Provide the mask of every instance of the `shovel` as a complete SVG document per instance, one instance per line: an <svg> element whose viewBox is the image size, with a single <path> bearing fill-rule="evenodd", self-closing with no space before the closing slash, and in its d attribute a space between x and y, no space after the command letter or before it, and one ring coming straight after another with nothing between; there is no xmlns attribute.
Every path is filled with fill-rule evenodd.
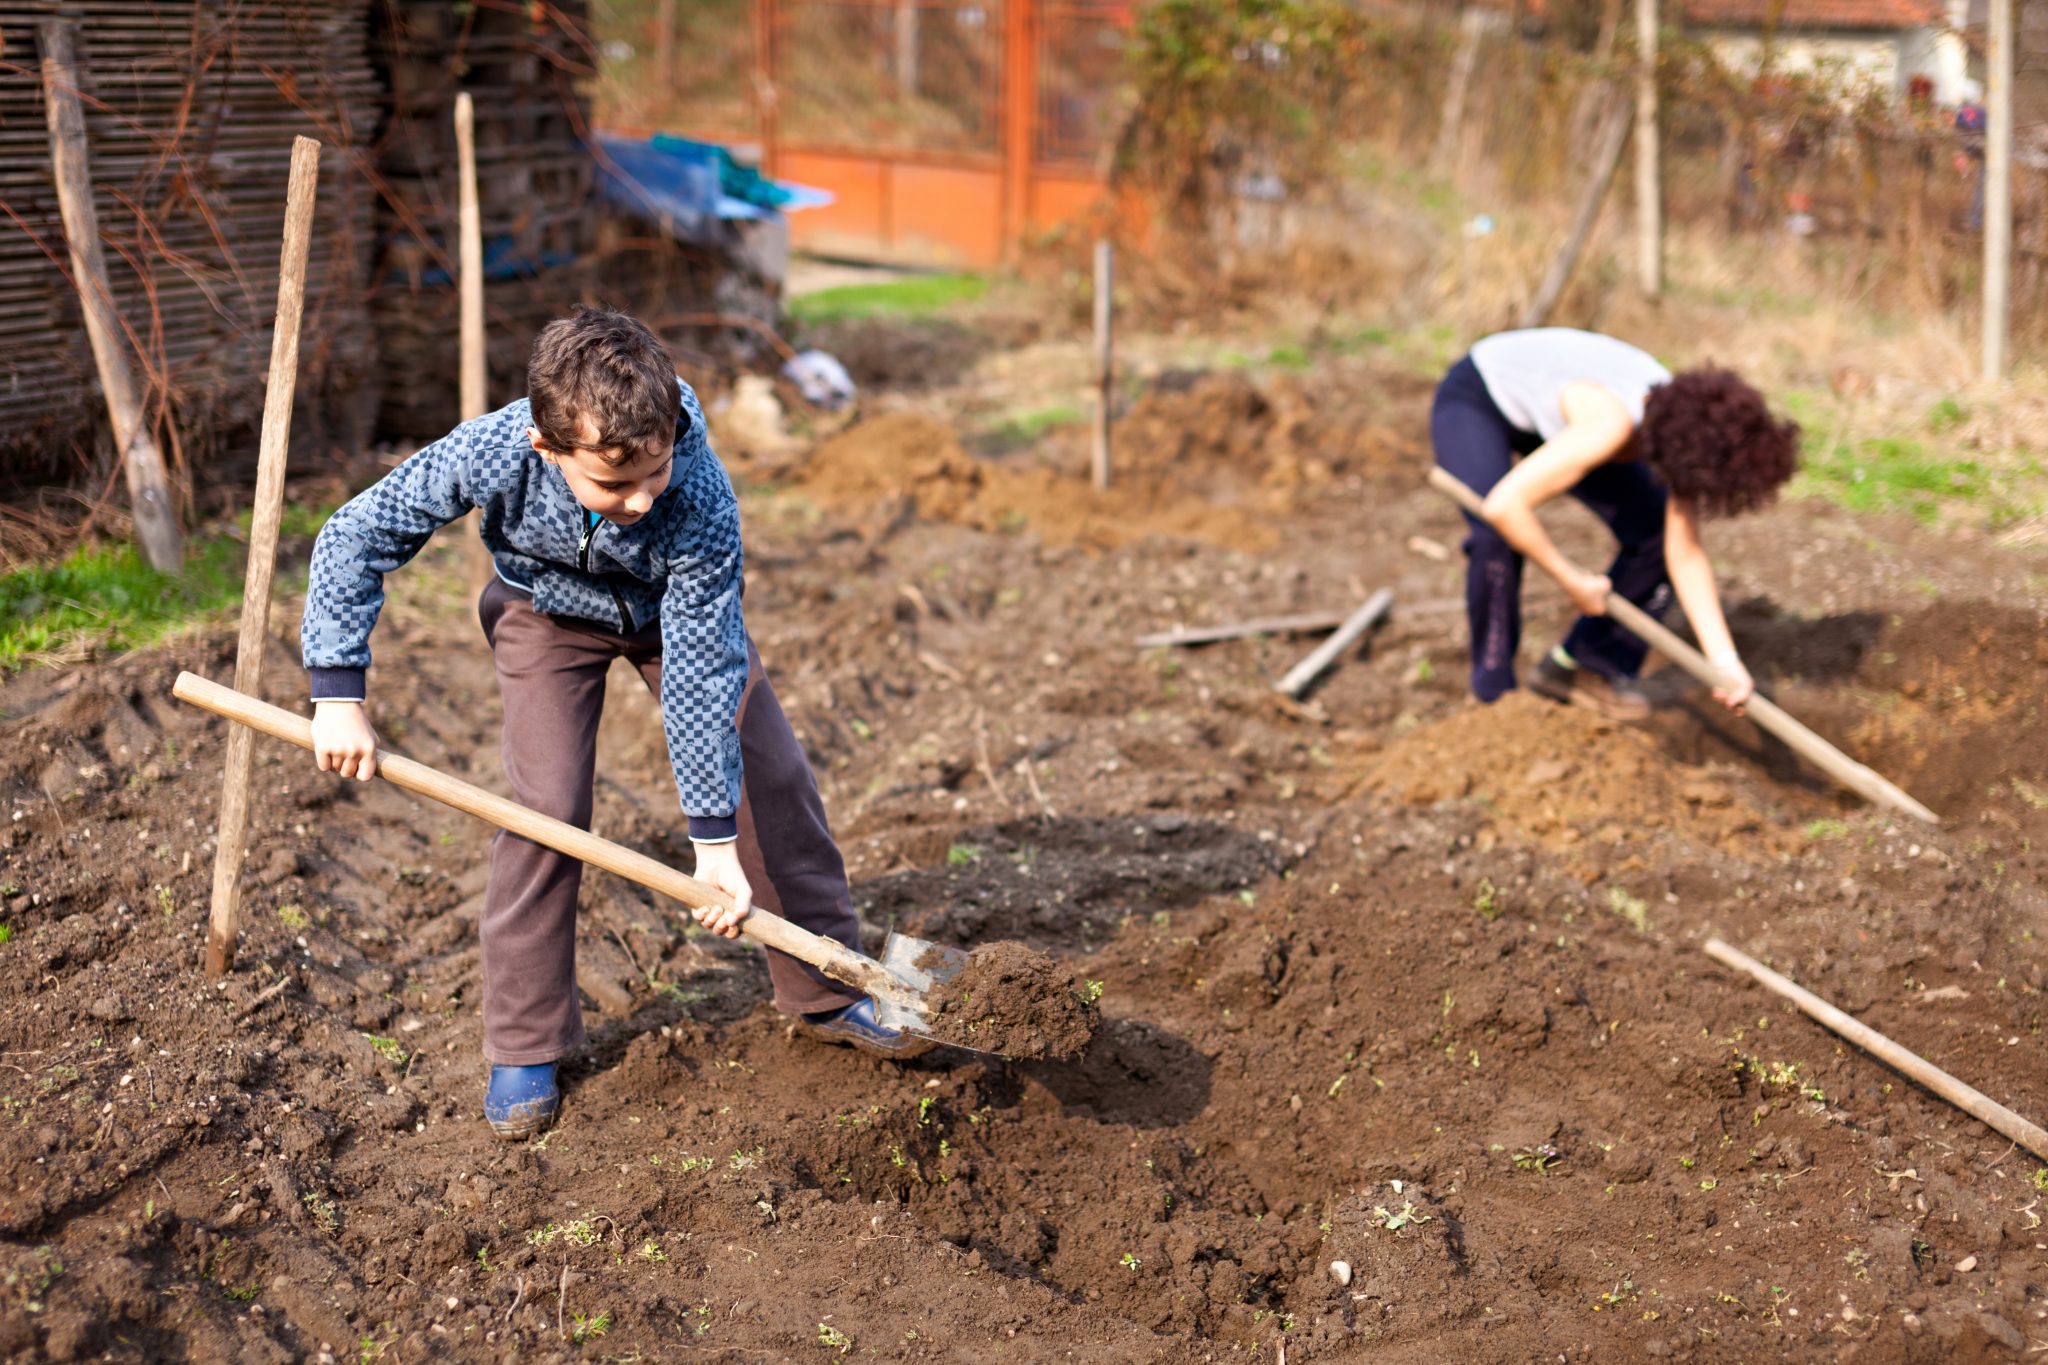
<svg viewBox="0 0 2048 1365"><path fill-rule="evenodd" d="M879 1021L887 1027L930 1038L927 991L961 972L969 959L964 951L891 931L880 962L758 908L740 924L742 934L765 947L785 952L873 999ZM376 773L399 787L457 809L527 839L599 867L695 908L733 906L730 895L646 856L399 755L380 753ZM314 747L309 720L188 672L181 672L173 688L174 697L310 751Z"/></svg>

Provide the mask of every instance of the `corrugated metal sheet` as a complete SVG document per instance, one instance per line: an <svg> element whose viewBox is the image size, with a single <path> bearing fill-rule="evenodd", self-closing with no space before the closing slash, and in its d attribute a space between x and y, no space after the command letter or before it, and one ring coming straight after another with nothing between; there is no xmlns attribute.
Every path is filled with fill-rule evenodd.
<svg viewBox="0 0 2048 1365"><path fill-rule="evenodd" d="M374 251L373 192L366 175L381 115L380 85L369 58L370 0L247 0L233 4L108 0L57 4L0 1L0 461L17 478L76 471L76 454L105 422L72 284L50 166L36 35L37 21L58 13L77 19L95 198L114 292L126 322L152 416L168 423L173 461L190 460L212 432L245 426L259 415L272 320L290 143L298 132L319 138L325 149L312 249L299 390L305 409L346 425L353 399L375 370L365 295Z"/></svg>

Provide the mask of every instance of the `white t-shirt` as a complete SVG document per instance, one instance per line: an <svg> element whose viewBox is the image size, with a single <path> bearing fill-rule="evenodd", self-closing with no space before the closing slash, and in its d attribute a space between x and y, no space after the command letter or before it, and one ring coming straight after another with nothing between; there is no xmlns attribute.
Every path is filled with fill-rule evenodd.
<svg viewBox="0 0 2048 1365"><path fill-rule="evenodd" d="M1567 425L1559 404L1560 391L1569 384L1584 382L1599 384L1623 404L1636 424L1640 424L1648 390L1671 379L1671 373L1650 355L1628 343L1600 334L1570 328L1542 328L1501 332L1474 343L1470 356L1496 406L1513 425L1549 441Z"/></svg>

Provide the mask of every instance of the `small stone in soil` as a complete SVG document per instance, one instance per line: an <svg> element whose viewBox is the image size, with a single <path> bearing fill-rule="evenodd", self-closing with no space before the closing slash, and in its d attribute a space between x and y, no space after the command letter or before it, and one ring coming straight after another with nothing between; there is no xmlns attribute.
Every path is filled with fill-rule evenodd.
<svg viewBox="0 0 2048 1365"><path fill-rule="evenodd" d="M1092 1001L1085 998L1077 972L1020 942L1004 941L975 948L964 968L950 980L933 985L928 994L927 1034L934 1039L1008 1056L1065 1059L1078 1056L1094 1038L1100 1015Z"/></svg>

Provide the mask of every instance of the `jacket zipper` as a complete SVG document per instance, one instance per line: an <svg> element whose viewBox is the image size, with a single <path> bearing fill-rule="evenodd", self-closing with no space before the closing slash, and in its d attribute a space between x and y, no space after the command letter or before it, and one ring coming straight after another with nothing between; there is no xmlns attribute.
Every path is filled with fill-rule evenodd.
<svg viewBox="0 0 2048 1365"><path fill-rule="evenodd" d="M623 633L631 635L635 630L631 615L616 587L607 578L605 582L619 616ZM578 554L579 571L589 574L589 551L598 524L587 522L579 541Z"/></svg>

